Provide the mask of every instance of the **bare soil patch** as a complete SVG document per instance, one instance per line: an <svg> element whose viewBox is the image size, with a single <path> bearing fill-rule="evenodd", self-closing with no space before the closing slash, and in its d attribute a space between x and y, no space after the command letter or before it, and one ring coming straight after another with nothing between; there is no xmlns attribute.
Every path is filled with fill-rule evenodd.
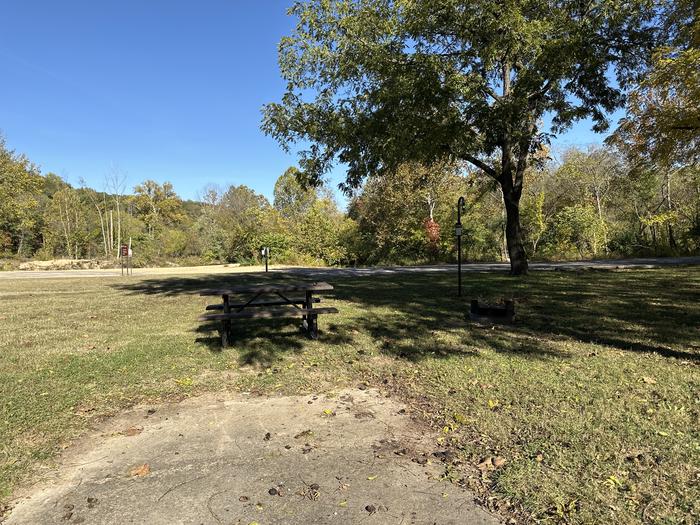
<svg viewBox="0 0 700 525"><path fill-rule="evenodd" d="M411 419L404 406L369 389L341 391L336 395L269 397L223 394L201 396L181 402L157 406L140 406L104 423L102 427L64 452L58 467L19 497L6 524L127 523L171 524L176 523L236 524L309 523L441 523L496 524L500 521L475 504L472 494L441 478L444 468L435 447L437 438Z"/></svg>

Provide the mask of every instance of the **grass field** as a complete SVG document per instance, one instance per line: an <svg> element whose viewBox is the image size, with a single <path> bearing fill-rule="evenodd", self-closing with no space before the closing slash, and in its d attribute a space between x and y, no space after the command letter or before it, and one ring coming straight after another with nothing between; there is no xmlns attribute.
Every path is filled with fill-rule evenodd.
<svg viewBox="0 0 700 525"><path fill-rule="evenodd" d="M463 320L468 303L454 297L454 276L444 274L332 279L337 291L328 299L342 314L321 318L321 339L311 342L300 335L293 323L263 321L248 325L236 338L235 346L221 351L216 333L201 332L196 319L208 301L191 292L199 288L250 281L251 275L33 280L0 281L0 503L9 500L12 489L35 478L61 448L90 428L91 422L135 403L190 396L206 390L229 389L270 394L327 391L366 383L409 402L414 411L441 430L441 442L457 451L456 461L445 465L445 475L479 492L490 507L506 509L518 516L553 523L699 523L700 514L700 269L694 268L613 272L535 272L520 281L500 274L468 274L465 279L466 298L515 296L518 306L518 323L509 327L474 327Z"/></svg>

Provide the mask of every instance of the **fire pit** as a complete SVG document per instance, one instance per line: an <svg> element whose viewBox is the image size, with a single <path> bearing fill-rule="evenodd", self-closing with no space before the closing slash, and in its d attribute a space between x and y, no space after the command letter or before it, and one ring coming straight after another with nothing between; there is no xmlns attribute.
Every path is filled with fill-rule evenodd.
<svg viewBox="0 0 700 525"><path fill-rule="evenodd" d="M492 324L496 323L505 324L510 324L514 322L515 316L515 307L513 299L506 299L501 305L488 305L484 304L480 305L478 300L472 300L469 313L469 319L476 322L484 324Z"/></svg>

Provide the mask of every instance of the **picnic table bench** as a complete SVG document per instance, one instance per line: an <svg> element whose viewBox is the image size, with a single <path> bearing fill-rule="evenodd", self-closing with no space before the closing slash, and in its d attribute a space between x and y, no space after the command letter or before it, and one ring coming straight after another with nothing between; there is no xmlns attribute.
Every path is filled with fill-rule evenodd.
<svg viewBox="0 0 700 525"><path fill-rule="evenodd" d="M200 291L199 296L221 296L222 303L207 305L206 310L220 312L202 315L198 319L204 321L221 321L220 329L223 347L228 346L233 320L237 319L298 317L302 317L302 327L312 339L316 339L318 335L318 315L324 314L339 313L335 307L313 307L321 300L313 295L333 291L333 286L325 282L312 283L272 284L239 286L223 289L210 289ZM237 302L231 302L231 296L243 297ZM264 298L275 295L274 299ZM302 292L304 297L298 297Z"/></svg>

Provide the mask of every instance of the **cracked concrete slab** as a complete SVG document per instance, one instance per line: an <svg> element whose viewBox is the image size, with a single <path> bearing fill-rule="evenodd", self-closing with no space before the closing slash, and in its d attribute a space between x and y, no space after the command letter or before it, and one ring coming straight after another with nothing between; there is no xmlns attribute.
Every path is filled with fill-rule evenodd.
<svg viewBox="0 0 700 525"><path fill-rule="evenodd" d="M444 468L432 455L435 450L435 438L410 419L402 405L371 390L347 390L333 396L255 397L240 395L209 395L155 408L139 407L105 422L101 430L68 449L53 472L18 498L6 524L112 524L116 523L244 525L349 523L376 524L455 524L494 525L502 521L475 504L472 494L440 478Z"/></svg>

